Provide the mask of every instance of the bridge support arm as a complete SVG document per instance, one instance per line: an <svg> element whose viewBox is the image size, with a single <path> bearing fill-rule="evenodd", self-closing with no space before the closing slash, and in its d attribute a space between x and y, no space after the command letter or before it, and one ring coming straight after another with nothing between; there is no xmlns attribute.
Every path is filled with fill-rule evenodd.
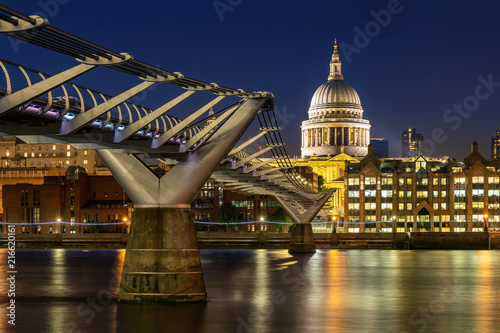
<svg viewBox="0 0 500 333"><path fill-rule="evenodd" d="M325 194L303 213L301 213L287 201L280 197L276 197L280 204L287 213L294 223L292 227L291 239L289 246L289 253L301 253L316 252L315 242L311 222L327 201L336 189L333 188L325 191Z"/></svg>

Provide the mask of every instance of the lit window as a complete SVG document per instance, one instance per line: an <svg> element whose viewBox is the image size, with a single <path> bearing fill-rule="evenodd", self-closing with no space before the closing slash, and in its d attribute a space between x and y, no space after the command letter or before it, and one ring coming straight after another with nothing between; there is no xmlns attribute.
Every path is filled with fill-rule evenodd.
<svg viewBox="0 0 500 333"><path fill-rule="evenodd" d="M404 178L401 178L398 180L399 184L400 185L404 185Z"/></svg>
<svg viewBox="0 0 500 333"><path fill-rule="evenodd" d="M10 155L10 154L9 150L7 150L6 155L8 158Z"/></svg>
<svg viewBox="0 0 500 333"><path fill-rule="evenodd" d="M465 197L466 191L464 190L455 190L454 192L454 196L457 197Z"/></svg>
<svg viewBox="0 0 500 333"><path fill-rule="evenodd" d="M493 196L496 197L500 196L500 190L488 190L488 196L491 197Z"/></svg>
<svg viewBox="0 0 500 333"><path fill-rule="evenodd" d="M374 177L366 177L365 180L365 185L375 185L376 183L376 178Z"/></svg>
<svg viewBox="0 0 500 333"><path fill-rule="evenodd" d="M447 203L441 203L441 208L442 210L446 210L447 208Z"/></svg>
<svg viewBox="0 0 500 333"><path fill-rule="evenodd" d="M428 196L428 192L426 191L417 191L417 198L427 198Z"/></svg>
<svg viewBox="0 0 500 333"><path fill-rule="evenodd" d="M67 157L71 157L71 152L67 152Z"/></svg>
<svg viewBox="0 0 500 333"><path fill-rule="evenodd" d="M31 157L35 157L35 153L32 152L31 155Z"/></svg>
<svg viewBox="0 0 500 333"><path fill-rule="evenodd" d="M445 178L441 178L441 185L446 185L447 183L447 179Z"/></svg>
<svg viewBox="0 0 500 333"><path fill-rule="evenodd" d="M375 222L376 220L376 216L374 215L369 215L365 216L365 221L368 222Z"/></svg>
<svg viewBox="0 0 500 333"><path fill-rule="evenodd" d="M484 183L484 177L482 176L475 176L473 177L472 178L472 182L475 183Z"/></svg>
<svg viewBox="0 0 500 333"><path fill-rule="evenodd" d="M68 161L67 159L66 164L69 165L70 163L69 159Z"/></svg>
<svg viewBox="0 0 500 333"><path fill-rule="evenodd" d="M441 191L441 196L442 198L446 198L447 196L447 192L448 191L445 190Z"/></svg>
<svg viewBox="0 0 500 333"><path fill-rule="evenodd" d="M438 197L439 191L433 191L433 197Z"/></svg>
<svg viewBox="0 0 500 333"><path fill-rule="evenodd" d="M383 210L392 210L392 203L382 203L381 208Z"/></svg>
<svg viewBox="0 0 500 333"><path fill-rule="evenodd" d="M71 146L69 145L67 145L67 150L70 150Z"/></svg>
<svg viewBox="0 0 500 333"><path fill-rule="evenodd" d="M28 153L26 151L24 154L24 157L28 157Z"/></svg>
<svg viewBox="0 0 500 333"><path fill-rule="evenodd" d="M384 197L392 197L392 190L382 190L381 192L381 196Z"/></svg>
<svg viewBox="0 0 500 333"><path fill-rule="evenodd" d="M407 198L412 197L412 191L406 191L406 196L409 197Z"/></svg>
<svg viewBox="0 0 500 333"><path fill-rule="evenodd" d="M472 191L472 195L475 196L484 196L484 189L473 189Z"/></svg>
<svg viewBox="0 0 500 333"><path fill-rule="evenodd" d="M499 184L500 182L500 177L488 177L488 183L493 184Z"/></svg>
<svg viewBox="0 0 500 333"><path fill-rule="evenodd" d="M375 210L376 208L376 203L365 203L365 210Z"/></svg>
<svg viewBox="0 0 500 333"><path fill-rule="evenodd" d="M437 178L433 178L433 185L438 185L439 181L439 179Z"/></svg>
<svg viewBox="0 0 500 333"><path fill-rule="evenodd" d="M465 222L465 215L455 215L454 218L455 222Z"/></svg>
<svg viewBox="0 0 500 333"><path fill-rule="evenodd" d="M399 199L400 198L404 198L404 196L405 192L403 191L399 191L398 194Z"/></svg>
<svg viewBox="0 0 500 333"><path fill-rule="evenodd" d="M463 202L455 202L454 205L454 209L464 209L466 208L466 204Z"/></svg>
<svg viewBox="0 0 500 333"><path fill-rule="evenodd" d="M349 178L348 181L348 185L359 185L359 178Z"/></svg>
<svg viewBox="0 0 500 333"><path fill-rule="evenodd" d="M359 210L359 203L349 203L348 205L348 209L351 210Z"/></svg>
<svg viewBox="0 0 500 333"><path fill-rule="evenodd" d="M454 178L454 184L465 184L465 177L456 177L458 178Z"/></svg>
<svg viewBox="0 0 500 333"><path fill-rule="evenodd" d="M382 179L382 185L392 185L393 183L393 178L391 177L385 177L383 178Z"/></svg>
<svg viewBox="0 0 500 333"><path fill-rule="evenodd" d="M406 180L406 184L408 185L412 185L412 179L411 178L407 178Z"/></svg>
<svg viewBox="0 0 500 333"><path fill-rule="evenodd" d="M407 210L412 210L412 203L407 203Z"/></svg>
<svg viewBox="0 0 500 333"><path fill-rule="evenodd" d="M53 145L52 150L56 150L56 145Z"/></svg>
<svg viewBox="0 0 500 333"><path fill-rule="evenodd" d="M399 203L398 209L400 210L404 210L404 206L405 208L404 203Z"/></svg>
<svg viewBox="0 0 500 333"><path fill-rule="evenodd" d="M88 151L86 149L84 152L84 156L87 156L88 155Z"/></svg>
<svg viewBox="0 0 500 333"><path fill-rule="evenodd" d="M365 190L365 197L376 197L376 190Z"/></svg>
<svg viewBox="0 0 500 333"><path fill-rule="evenodd" d="M484 207L484 202L472 202L472 208L475 209L483 209Z"/></svg>
<svg viewBox="0 0 500 333"><path fill-rule="evenodd" d="M439 203L433 203L433 209L435 210L439 210Z"/></svg>
<svg viewBox="0 0 500 333"><path fill-rule="evenodd" d="M349 197L352 197L359 198L359 191L349 191L348 194Z"/></svg>
<svg viewBox="0 0 500 333"><path fill-rule="evenodd" d="M85 165L89 164L88 163L88 160L84 160L83 163Z"/></svg>

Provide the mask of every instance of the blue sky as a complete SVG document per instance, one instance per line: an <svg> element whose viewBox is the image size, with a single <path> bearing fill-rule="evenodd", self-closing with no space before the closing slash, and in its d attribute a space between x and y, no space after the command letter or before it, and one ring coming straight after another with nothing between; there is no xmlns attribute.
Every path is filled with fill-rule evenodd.
<svg viewBox="0 0 500 333"><path fill-rule="evenodd" d="M489 159L491 137L500 126L500 83L499 56L500 52L498 16L500 5L497 1L462 1L444 2L416 0L392 1L291 1L231 0L209 1L88 1L66 0L36 1L9 1L1 3L25 14L44 14L54 26L116 51L129 53L139 60L193 77L226 86L248 90L262 90L274 92L276 105L285 123L284 137L290 155L300 155L300 122L307 119L307 110L314 91L327 79L334 38L339 41L344 79L358 91L367 119L371 121L373 137L389 138L392 157L400 155L401 131L412 126L424 135L430 155L438 157L446 155L462 160L470 151L470 143L477 141L482 154ZM65 56L60 56L31 45L14 45L3 36L0 40L0 57L51 73L76 65L75 60ZM110 94L115 94L138 83L135 78L124 78L111 70L91 72L80 79L80 83ZM141 103L152 108L163 103L162 94L151 94Z"/></svg>

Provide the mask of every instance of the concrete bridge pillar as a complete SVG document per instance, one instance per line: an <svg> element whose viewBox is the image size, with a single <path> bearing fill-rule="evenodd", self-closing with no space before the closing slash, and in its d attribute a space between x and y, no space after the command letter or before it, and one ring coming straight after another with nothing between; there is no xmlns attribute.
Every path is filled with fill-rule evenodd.
<svg viewBox="0 0 500 333"><path fill-rule="evenodd" d="M188 153L163 176L156 175L133 154L115 153L111 150L101 150L97 151L116 179L125 190L135 205L125 257L118 298L122 301L147 302L178 302L203 301L207 299L194 225L190 217L190 206L192 201L214 171L230 150L257 113L265 99L249 99L238 107L205 143Z"/></svg>
<svg viewBox="0 0 500 333"><path fill-rule="evenodd" d="M315 201L311 207L301 214L293 205L286 201L281 197L276 197L280 204L287 213L293 222L289 247L289 253L307 253L316 252L315 239L313 234L311 222L335 190L335 187L324 192L324 195L319 200Z"/></svg>

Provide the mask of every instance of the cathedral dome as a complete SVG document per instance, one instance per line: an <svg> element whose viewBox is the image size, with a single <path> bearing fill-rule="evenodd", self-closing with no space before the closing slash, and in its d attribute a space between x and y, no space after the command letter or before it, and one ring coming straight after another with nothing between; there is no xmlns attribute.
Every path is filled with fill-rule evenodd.
<svg viewBox="0 0 500 333"><path fill-rule="evenodd" d="M317 89L312 98L310 107L311 109L322 108L341 108L345 107L356 108L361 108L361 103L358 94L354 88L343 80L329 80Z"/></svg>

